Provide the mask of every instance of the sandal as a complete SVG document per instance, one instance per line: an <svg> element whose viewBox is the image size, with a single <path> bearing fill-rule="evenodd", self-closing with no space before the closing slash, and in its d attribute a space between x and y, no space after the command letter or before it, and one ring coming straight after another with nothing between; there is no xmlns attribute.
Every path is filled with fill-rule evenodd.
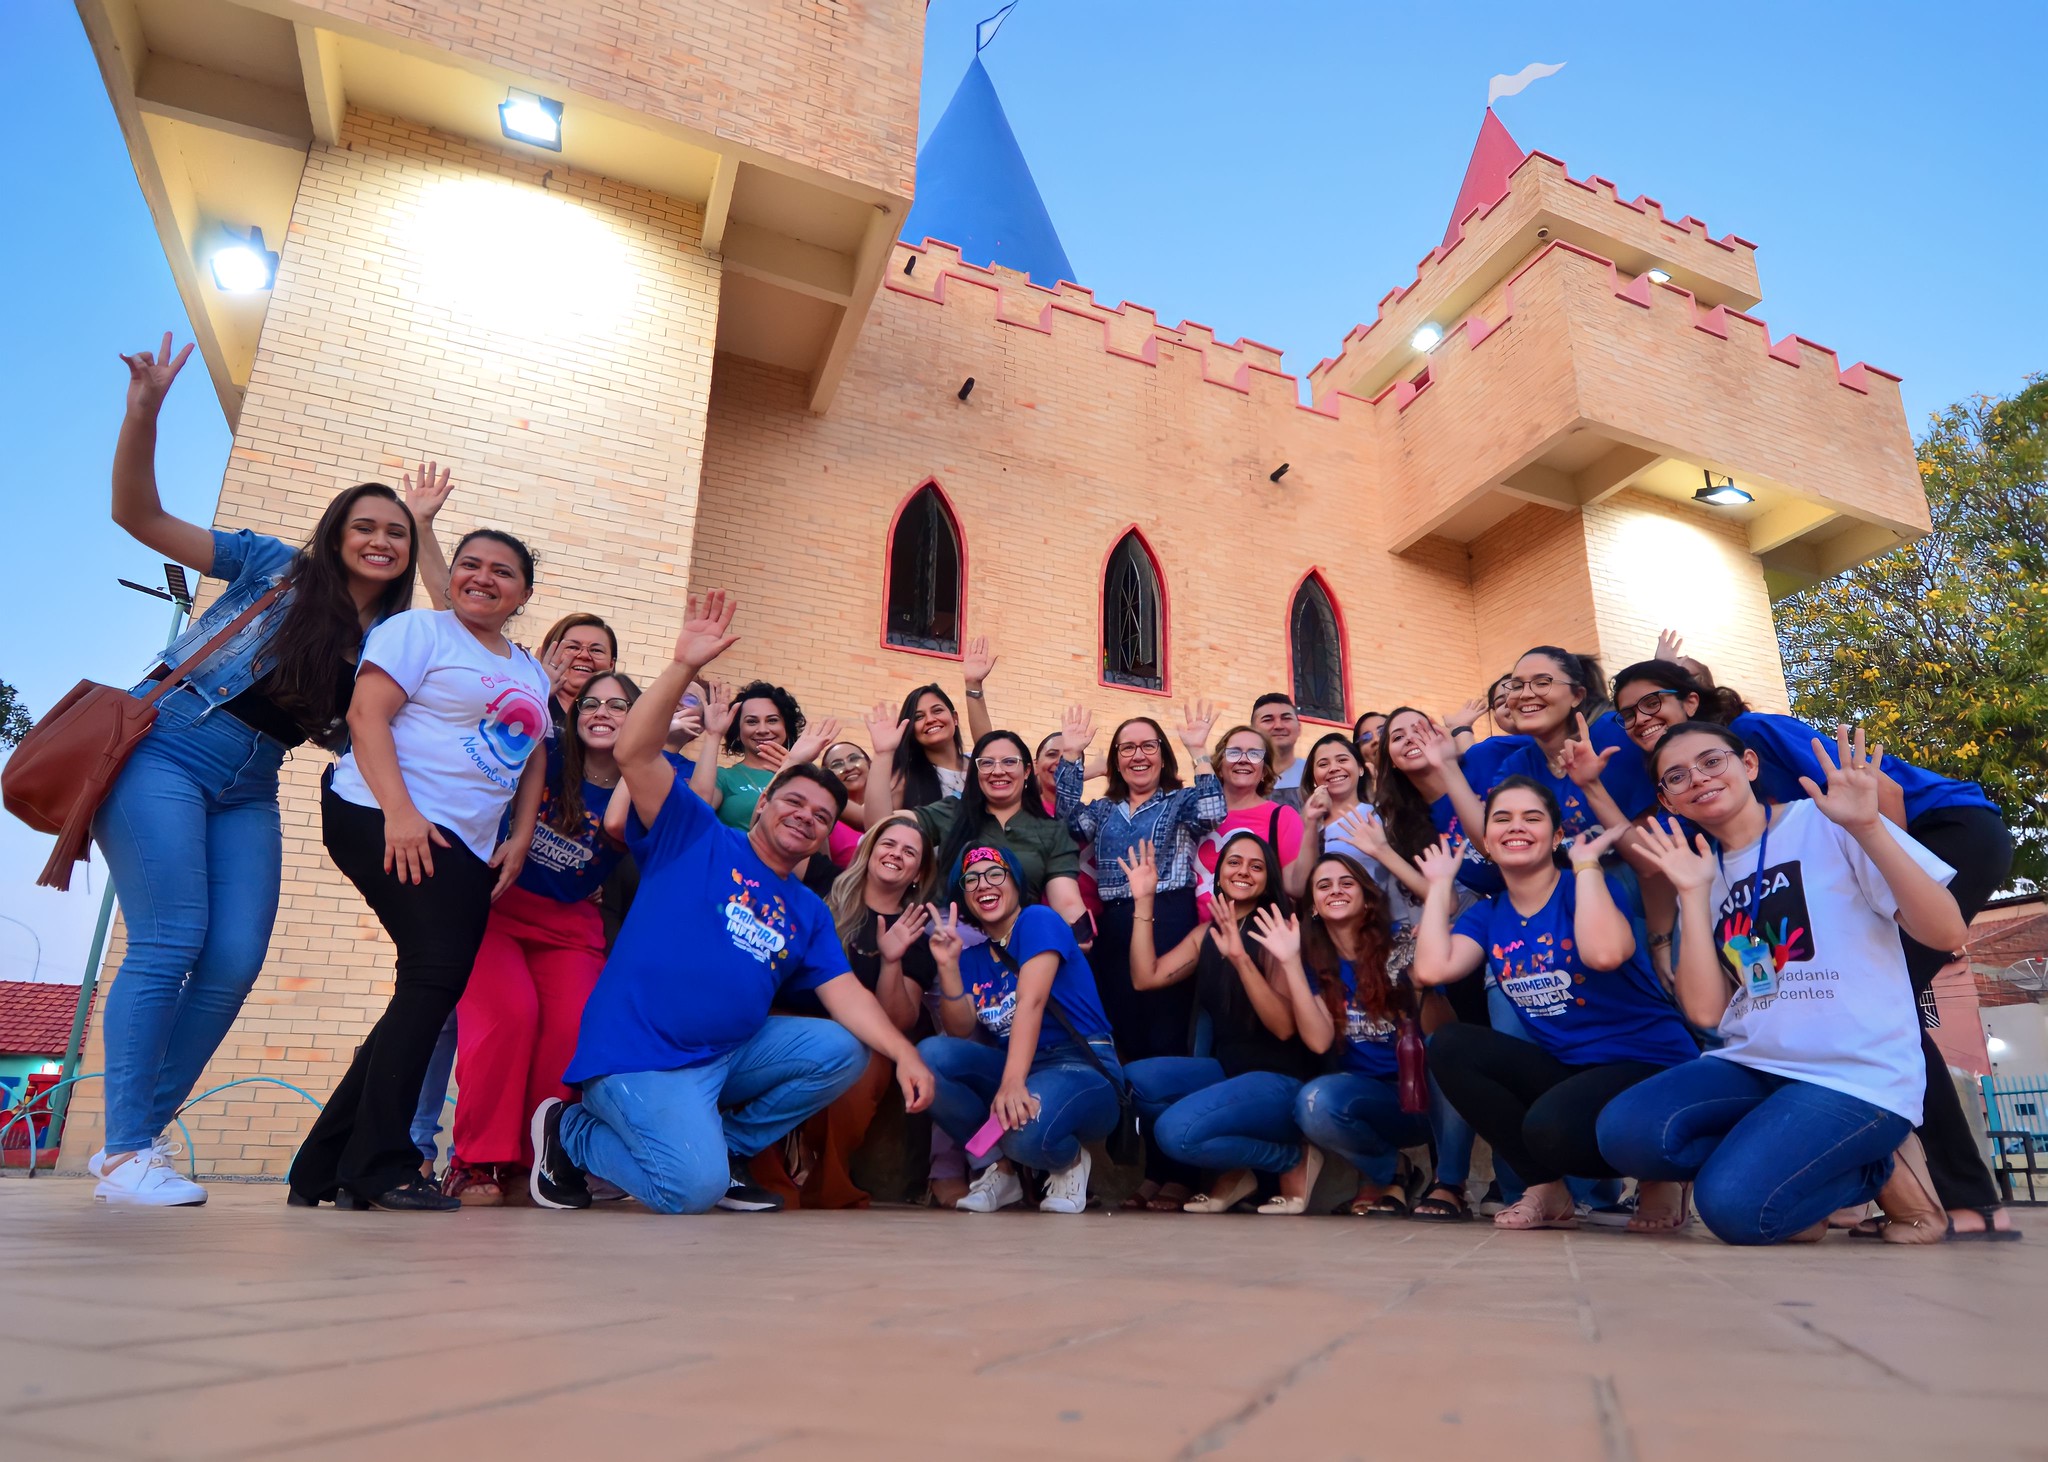
<svg viewBox="0 0 2048 1462"><path fill-rule="evenodd" d="M1936 1195L1918 1133L1910 1133L1895 1154L1893 1172L1876 1199L1889 1221L1883 1225L1879 1237L1885 1243L1923 1245L1945 1241L1953 1224Z"/></svg>
<svg viewBox="0 0 2048 1462"><path fill-rule="evenodd" d="M474 1167L456 1165L451 1167L440 1188L444 1196L456 1199L465 1207L504 1206L505 1198L497 1177L495 1166L481 1165Z"/></svg>
<svg viewBox="0 0 2048 1462"><path fill-rule="evenodd" d="M1192 1196L1185 1185L1177 1182L1170 1182L1162 1185L1158 1190L1143 1206L1150 1211L1167 1213L1183 1211L1185 1205Z"/></svg>
<svg viewBox="0 0 2048 1462"><path fill-rule="evenodd" d="M1182 1205L1183 1211L1190 1213L1211 1214L1227 1212L1256 1191L1257 1179L1250 1171L1241 1169L1232 1177L1226 1175L1226 1181L1220 1182L1213 1192L1195 1195Z"/></svg>
<svg viewBox="0 0 2048 1462"><path fill-rule="evenodd" d="M1473 1212L1462 1189L1446 1184L1436 1184L1409 1208L1409 1216L1417 1220L1435 1222L1463 1222L1472 1220Z"/></svg>
<svg viewBox="0 0 2048 1462"><path fill-rule="evenodd" d="M1575 1209L1568 1207L1562 1215L1556 1215L1546 1212L1540 1199L1530 1192L1526 1192L1518 1201L1495 1215L1494 1223L1497 1228L1513 1230L1530 1230L1545 1229L1574 1230L1579 1226Z"/></svg>
<svg viewBox="0 0 2048 1462"><path fill-rule="evenodd" d="M1152 1180L1147 1179L1122 1202L1121 1209L1128 1211L1147 1211L1160 1190L1160 1186Z"/></svg>
<svg viewBox="0 0 2048 1462"><path fill-rule="evenodd" d="M1679 1183L1679 1200L1675 1211L1663 1214L1645 1213L1643 1207L1642 1186L1639 1182L1637 1193L1637 1210L1624 1227L1626 1232L1638 1234L1653 1234L1674 1233L1687 1227L1691 1221L1692 1182Z"/></svg>
<svg viewBox="0 0 2048 1462"><path fill-rule="evenodd" d="M1956 1242L2016 1242L2023 1239L2023 1231L2011 1228L2000 1229L1995 1226L1994 1215L2001 1210L1997 1205L1981 1207L1973 1206L1964 1211L1974 1211L1980 1215L1985 1225L1983 1229L1959 1229L1955 1227L1952 1213L1948 1219L1947 1238Z"/></svg>
<svg viewBox="0 0 2048 1462"><path fill-rule="evenodd" d="M1353 1211L1368 1217L1389 1217L1404 1218L1410 1216L1411 1210L1403 1193L1391 1189L1361 1210L1354 1202Z"/></svg>

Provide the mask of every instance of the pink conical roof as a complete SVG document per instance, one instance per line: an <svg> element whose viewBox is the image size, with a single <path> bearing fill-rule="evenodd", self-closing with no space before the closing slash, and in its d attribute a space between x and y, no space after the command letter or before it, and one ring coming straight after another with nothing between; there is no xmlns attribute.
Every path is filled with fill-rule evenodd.
<svg viewBox="0 0 2048 1462"><path fill-rule="evenodd" d="M1474 209L1491 205L1507 193L1509 177L1525 158L1523 151L1489 106L1485 113L1441 247L1448 248L1462 236L1462 220Z"/></svg>

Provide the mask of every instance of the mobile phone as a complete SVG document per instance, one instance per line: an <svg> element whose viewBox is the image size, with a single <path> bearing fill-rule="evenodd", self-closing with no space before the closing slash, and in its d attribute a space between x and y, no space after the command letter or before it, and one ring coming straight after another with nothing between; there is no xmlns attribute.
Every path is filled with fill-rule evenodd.
<svg viewBox="0 0 2048 1462"><path fill-rule="evenodd" d="M977 1158L985 1156L1000 1140L1004 1134L1005 1129L999 1117L992 1113L987 1121L968 1141L964 1146L969 1156Z"/></svg>

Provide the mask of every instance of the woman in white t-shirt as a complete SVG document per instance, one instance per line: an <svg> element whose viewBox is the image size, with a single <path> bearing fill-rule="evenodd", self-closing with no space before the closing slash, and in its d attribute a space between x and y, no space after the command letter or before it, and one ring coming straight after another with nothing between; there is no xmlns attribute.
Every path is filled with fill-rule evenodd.
<svg viewBox="0 0 2048 1462"><path fill-rule="evenodd" d="M1599 1149L1612 1165L1647 1179L1695 1182L1698 1213L1713 1234L1731 1244L1756 1245L1823 1237L1830 1213L1877 1197L1892 1220L1883 1233L1890 1243L1936 1243L1948 1230L1913 1129L1921 1119L1925 1078L1918 1015L1898 931L1940 950L1961 946L1967 926L1946 886L1954 871L1881 816L1878 766L1861 733L1839 735L1834 758L1813 742L1827 785L1801 779L1810 799L1769 806L1755 796L1758 756L1727 726L1692 721L1673 727L1654 748L1651 769L1663 807L1704 830L1689 847L1682 830L1650 822L1646 845L1679 895L1677 996L1694 1024L1717 1027L1724 1043L1704 1058L1663 1072L1615 1097L1598 1120Z"/></svg>
<svg viewBox="0 0 2048 1462"><path fill-rule="evenodd" d="M365 643L348 719L353 743L323 788L323 841L336 866L355 884L396 946L396 981L390 1004L363 1042L292 1163L290 1202L301 1207L331 1199L339 1206L438 1211L461 1207L421 1174L409 1125L438 1034L468 982L494 898L517 877L532 841L546 763L532 754L548 737L550 682L538 659L506 639L503 627L532 597L533 558L511 535L488 529L467 534L453 553L448 611L407 611L382 624ZM510 806L510 832L498 839Z"/></svg>

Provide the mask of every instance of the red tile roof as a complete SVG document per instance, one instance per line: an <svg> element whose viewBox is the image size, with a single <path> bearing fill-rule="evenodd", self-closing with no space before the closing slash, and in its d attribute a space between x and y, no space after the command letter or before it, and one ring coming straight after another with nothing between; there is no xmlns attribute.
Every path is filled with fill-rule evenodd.
<svg viewBox="0 0 2048 1462"><path fill-rule="evenodd" d="M0 982L0 1054L61 1057L67 1046L79 993L79 985L5 980Z"/></svg>

